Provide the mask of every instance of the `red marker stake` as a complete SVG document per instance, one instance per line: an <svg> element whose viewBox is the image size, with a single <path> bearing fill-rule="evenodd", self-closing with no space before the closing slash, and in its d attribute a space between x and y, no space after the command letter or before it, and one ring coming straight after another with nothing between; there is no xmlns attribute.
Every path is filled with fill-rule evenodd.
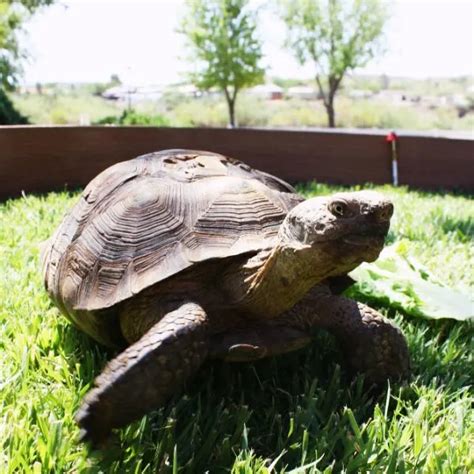
<svg viewBox="0 0 474 474"><path fill-rule="evenodd" d="M385 139L387 143L391 144L392 168L392 183L394 186L398 186L398 166L397 147L397 143L398 137L394 131L388 133Z"/></svg>

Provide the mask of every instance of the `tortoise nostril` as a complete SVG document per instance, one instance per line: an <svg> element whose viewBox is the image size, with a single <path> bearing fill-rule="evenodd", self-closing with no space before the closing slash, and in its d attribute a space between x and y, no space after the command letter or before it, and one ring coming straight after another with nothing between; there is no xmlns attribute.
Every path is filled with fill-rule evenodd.
<svg viewBox="0 0 474 474"><path fill-rule="evenodd" d="M393 204L391 203L386 203L377 209L375 213L376 219L379 222L385 222L389 221L393 214L393 209L394 211Z"/></svg>

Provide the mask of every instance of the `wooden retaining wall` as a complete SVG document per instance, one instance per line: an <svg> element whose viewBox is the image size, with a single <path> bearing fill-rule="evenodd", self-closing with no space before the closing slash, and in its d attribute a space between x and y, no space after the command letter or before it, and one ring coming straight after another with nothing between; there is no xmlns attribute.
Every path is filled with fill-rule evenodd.
<svg viewBox="0 0 474 474"><path fill-rule="evenodd" d="M16 126L12 127L0 127L0 199L17 196L23 192L41 192L83 186L102 170L114 163L132 158L144 153L170 148L183 148L215 151L237 158L256 168L261 169L294 183L314 180L340 184L391 183L390 146L385 140L385 132L330 130L310 130L306 131L251 129L120 127L52 127ZM423 189L453 188L474 191L474 139L402 134L398 141L400 183Z"/></svg>

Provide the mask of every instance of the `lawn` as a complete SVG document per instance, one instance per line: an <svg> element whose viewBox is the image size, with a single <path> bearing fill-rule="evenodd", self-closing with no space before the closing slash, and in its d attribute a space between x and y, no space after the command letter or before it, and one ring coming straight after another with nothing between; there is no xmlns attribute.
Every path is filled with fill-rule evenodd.
<svg viewBox="0 0 474 474"><path fill-rule="evenodd" d="M63 214L77 198L77 194L53 193L43 197L30 196L0 204L0 343L2 354L0 361L0 472L134 472L230 472L239 473L300 472L389 472L468 473L474 470L473 357L473 324L444 321L431 321L409 318L390 308L381 308L382 312L399 324L408 338L413 364L413 377L406 386L388 385L377 395L366 393L360 378L349 383L334 340L321 332L309 349L253 364L208 363L182 396L177 396L163 408L120 431L104 452L88 453L87 448L76 440L78 431L73 418L83 396L107 359L114 355L73 328L55 309L44 292L38 265L39 243L48 237L60 221ZM394 198L396 210L389 240L408 239L412 253L436 275L452 286L474 287L473 261L474 201L468 196L424 193L384 187L379 189ZM308 195L330 192L336 188L313 184L302 189Z"/></svg>

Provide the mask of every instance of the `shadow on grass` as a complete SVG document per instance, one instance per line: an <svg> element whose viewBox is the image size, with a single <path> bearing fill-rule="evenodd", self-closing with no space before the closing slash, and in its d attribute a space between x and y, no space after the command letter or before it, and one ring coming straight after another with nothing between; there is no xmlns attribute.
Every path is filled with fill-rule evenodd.
<svg viewBox="0 0 474 474"><path fill-rule="evenodd" d="M276 468L294 468L319 458L318 469L330 466L337 471L355 460L359 441L354 438L354 420L360 426L373 417L376 403L384 406L386 402L386 387L377 394L366 390L361 377L349 382L343 366L342 356L331 336L321 331L310 347L293 353L252 363L207 362L182 394L176 395L168 404L139 421L119 431L103 450L90 452L90 472L130 472L169 472L175 464L183 472L229 472L236 462L236 455L273 460L281 456ZM391 389L408 406L416 406L420 390L434 384L450 393L468 384L473 375L465 345L471 327L449 322L433 322L411 320L402 324L410 344L415 382L397 392L397 386ZM81 363L82 387L91 382L114 352L105 350L70 325L65 327L66 348L71 349L70 364ZM387 406L388 424L398 402L392 398Z"/></svg>
<svg viewBox="0 0 474 474"><path fill-rule="evenodd" d="M440 226L444 233L448 234L453 232L457 234L463 240L470 240L474 239L474 219L470 217L463 218L447 216L443 216Z"/></svg>
<svg viewBox="0 0 474 474"><path fill-rule="evenodd" d="M343 359L331 336L321 332L310 347L290 354L253 363L227 363L219 361L208 361L181 395L177 395L164 407L121 431L103 450L90 453L94 465L89 472L119 472L147 467L152 472L167 472L171 467L174 456L183 472L229 472L236 460L236 453L243 450L247 454L252 450L258 457L273 459L282 454L282 465L297 466L304 462L307 452L319 452L321 466L328 465L333 461L344 457L345 445L350 425L345 415L346 407L350 407L359 423L364 422L373 413L374 397L364 389L362 378L350 383L344 371L338 370ZM107 353L87 337L70 326L65 335L69 348L74 348L69 361L73 365L80 362L82 386L90 383L113 353Z"/></svg>
<svg viewBox="0 0 474 474"><path fill-rule="evenodd" d="M310 347L285 355L252 363L207 362L182 394L178 394L162 408L118 432L103 451L90 452L90 472L169 472L175 464L184 472L229 472L236 462L236 456L274 460L281 455L277 468L295 468L317 459L319 470L330 466L337 472L356 460L361 444L354 436L354 422L361 426L374 417L375 405L385 406L387 394L386 387L379 394L365 390L362 378L350 381L344 369L342 355L331 336L321 331L315 338ZM392 386L392 393L397 394L387 405L387 425L396 411L395 417L406 416L406 409L417 405L421 392L430 388L441 389L448 395L472 383L474 376L466 344L472 334L472 324L460 324L453 321L429 321L410 319L401 320L397 312L389 311L390 318L398 318L409 342L413 365L414 381L402 390ZM107 350L68 323L60 329L63 349L72 369L79 365L79 387L86 387L116 353ZM397 399L401 401L404 408L400 410Z"/></svg>

